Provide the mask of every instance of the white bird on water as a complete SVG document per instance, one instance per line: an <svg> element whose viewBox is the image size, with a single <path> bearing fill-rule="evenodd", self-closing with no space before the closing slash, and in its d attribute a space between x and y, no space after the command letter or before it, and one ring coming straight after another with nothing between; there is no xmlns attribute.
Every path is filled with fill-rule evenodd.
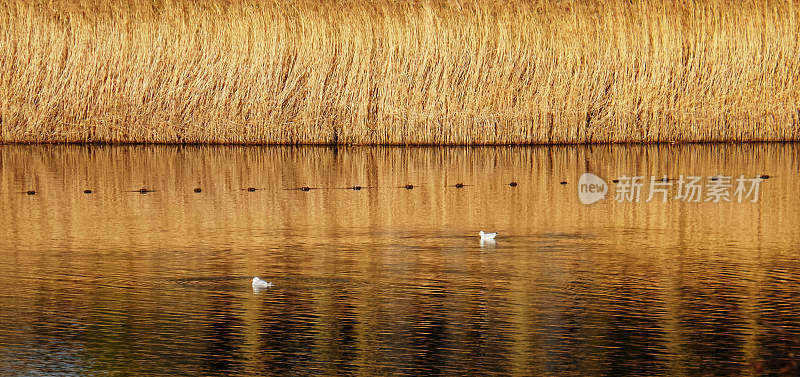
<svg viewBox="0 0 800 377"><path fill-rule="evenodd" d="M252 286L254 290L273 287L273 283L263 280L258 277L254 277L252 280Z"/></svg>
<svg viewBox="0 0 800 377"><path fill-rule="evenodd" d="M480 236L482 241L485 240L494 240L498 233L485 233L482 229L479 233Z"/></svg>

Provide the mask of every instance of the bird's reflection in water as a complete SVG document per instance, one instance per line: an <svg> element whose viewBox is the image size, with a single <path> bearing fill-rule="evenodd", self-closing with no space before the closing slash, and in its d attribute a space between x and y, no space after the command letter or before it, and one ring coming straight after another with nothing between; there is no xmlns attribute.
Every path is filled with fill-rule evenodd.
<svg viewBox="0 0 800 377"><path fill-rule="evenodd" d="M496 247L498 242L493 239L480 239L479 242L481 247L484 248L492 249Z"/></svg>

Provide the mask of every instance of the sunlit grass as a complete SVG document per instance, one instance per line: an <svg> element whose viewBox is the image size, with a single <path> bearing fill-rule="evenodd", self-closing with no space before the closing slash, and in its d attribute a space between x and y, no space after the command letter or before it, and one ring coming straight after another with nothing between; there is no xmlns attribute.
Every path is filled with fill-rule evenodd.
<svg viewBox="0 0 800 377"><path fill-rule="evenodd" d="M689 141L800 140L800 3L793 1L448 1L214 0L205 2L181 0L153 1L5 0L0 7L0 142L42 142L287 143L476 144Z"/></svg>

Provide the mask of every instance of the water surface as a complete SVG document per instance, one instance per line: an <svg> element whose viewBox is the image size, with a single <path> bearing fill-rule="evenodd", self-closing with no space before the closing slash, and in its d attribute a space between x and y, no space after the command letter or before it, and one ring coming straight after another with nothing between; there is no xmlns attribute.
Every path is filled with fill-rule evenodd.
<svg viewBox="0 0 800 377"><path fill-rule="evenodd" d="M474 148L175 147L171 146L0 146L0 375L168 374L283 375L555 374L708 375L795 374L800 345L800 233L800 146L792 144ZM678 200L631 203L608 199L589 206L578 201L577 181L585 171L607 179L622 176L772 176L762 183L758 202L688 203ZM273 282L276 287L255 293L249 285L254 275ZM501 232L495 244L480 244L478 230ZM156 192L129 192L144 187ZM310 192L291 189L309 185Z"/></svg>

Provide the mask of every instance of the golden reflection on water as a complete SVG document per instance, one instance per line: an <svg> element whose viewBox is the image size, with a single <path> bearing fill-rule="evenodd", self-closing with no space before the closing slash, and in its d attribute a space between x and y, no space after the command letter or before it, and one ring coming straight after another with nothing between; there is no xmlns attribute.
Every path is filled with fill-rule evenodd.
<svg viewBox="0 0 800 377"><path fill-rule="evenodd" d="M793 144L747 144L743 145L604 146L481 148L398 148L99 146L0 146L0 325L0 371L152 373L179 370L188 373L226 372L236 374L291 373L354 374L472 372L568 374L597 373L669 374L778 372L790 366L798 350L800 270L797 227L800 216L800 146ZM624 175L772 176L762 183L757 203L616 202L609 200L586 206L577 201L577 180L586 171L609 180ZM249 278L258 275L273 281L277 287L256 295L249 288ZM476 236L479 229L501 232L496 245L480 245ZM129 192L144 187L156 192ZM293 189L309 185L309 193Z"/></svg>

